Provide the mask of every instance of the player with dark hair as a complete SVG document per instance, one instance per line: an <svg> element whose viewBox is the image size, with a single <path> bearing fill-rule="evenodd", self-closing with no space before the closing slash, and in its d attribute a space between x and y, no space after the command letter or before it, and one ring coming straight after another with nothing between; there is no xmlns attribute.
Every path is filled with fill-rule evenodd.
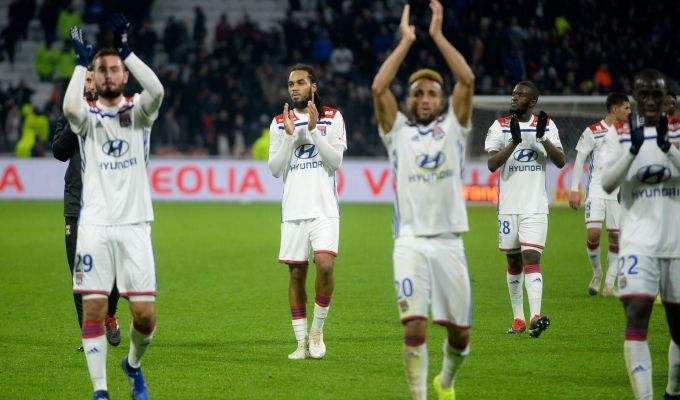
<svg viewBox="0 0 680 400"><path fill-rule="evenodd" d="M664 399L680 399L680 241L677 234L680 209L680 119L663 115L663 102L667 93L665 76L657 70L645 69L634 77L634 97L640 115L631 115L628 122L617 123L614 131L609 131L605 139L607 148L601 184L606 192L612 193L619 187L621 210L620 252L618 265L620 298L623 303L626 320L624 347L624 359L633 391L637 399L653 399L652 364L647 338L649 322L655 297L660 292L671 337L668 354L668 379Z"/></svg>
<svg viewBox="0 0 680 400"><path fill-rule="evenodd" d="M54 157L61 161L70 161L65 174L64 199L65 237L67 259L72 278L75 258L78 228L77 221L81 206L81 194L82 186L80 149L77 136L70 129L66 118L62 113L57 120L55 133L52 144L52 150ZM121 340L121 333L116 315L119 294L115 284L108 299L108 310L105 322L106 336L109 344L115 347L119 345ZM95 101L97 97L91 64L86 76L84 97L89 101ZM82 295L74 292L73 296L79 325L82 330L83 315L82 310ZM83 347L79 346L78 350L83 352Z"/></svg>
<svg viewBox="0 0 680 400"><path fill-rule="evenodd" d="M506 253L508 265L506 277L514 318L508 333L522 333L526 331L523 300L523 281L526 286L531 318L529 330L531 337L538 337L550 324L549 318L541 313L543 281L540 261L547 234L548 220L548 200L546 190L546 167L548 158L560 169L565 165L566 159L554 121L542 110L537 117L532 114L540 96L536 87L531 81L520 81L515 87L512 93L509 116L497 119L488 130L484 148L489 153L488 168L493 172L500 168L498 215L499 249Z"/></svg>
<svg viewBox="0 0 680 400"><path fill-rule="evenodd" d="M115 283L121 295L128 298L132 317L129 352L122 362L122 368L128 378L132 399L145 400L150 397L141 368L141 359L151 342L156 326L156 278L150 223L154 220L146 165L148 160L150 131L163 99L164 89L154 72L133 53L128 43L129 24L123 15L116 15L112 21L115 49L102 49L93 57L94 80L98 97L97 101L87 101L81 97L91 54L84 42L81 29L75 26L70 30L71 41L77 56L75 68L64 97L63 110L72 131L78 135L82 161L82 207L78 222L79 231L74 269L74 293L83 294L83 345L89 372L94 388L94 399L109 399L106 378L106 359L107 352L104 324L108 297ZM130 71L143 88L142 93L129 98L123 95Z"/></svg>
<svg viewBox="0 0 680 400"><path fill-rule="evenodd" d="M585 222L587 230L587 239L586 248L593 272L593 276L588 287L589 294L594 296L598 293L603 275L600 257L600 239L602 224L606 219L609 248L607 259L607 270L602 295L607 296L617 295L615 284L617 273L619 220L620 206L617 200L617 191L608 195L602 188L601 181L602 168L601 164L604 160L605 150L604 140L608 130L613 129L614 123L626 121L630 112L630 103L626 94L615 92L608 95L606 100L607 114L604 119L586 128L583 132L576 146L577 155L572 173L571 189L569 201L570 206L575 210L579 210L581 199L579 185L585 161L590 158L588 183L585 205Z"/></svg>
<svg viewBox="0 0 680 400"><path fill-rule="evenodd" d="M439 1L430 0L429 5L432 12L429 34L456 80L452 93L447 96L442 75L430 69L421 69L412 73L408 81L407 113L400 112L397 101L390 87L416 38L415 27L409 24L410 6L404 5L400 26L401 40L381 66L372 84L374 111L380 135L392 163L396 186L394 210L394 247L393 254L394 282L400 319L404 327L403 361L408 385L413 399L427 398L428 353L426 344L427 322L430 310L433 322L446 328L447 336L443 344L443 364L440 372L432 381L439 400L455 398L454 387L456 376L469 354L472 299L467 263L461 234L469 231L461 178L464 161L466 139L471 129L472 102L475 76L463 56L447 39L442 31L443 7Z"/></svg>
<svg viewBox="0 0 680 400"><path fill-rule="evenodd" d="M284 177L284 190L282 202L281 241L278 262L288 265L290 277L288 294L293 329L297 342L297 349L287 356L292 360L298 360L310 357L318 359L324 357L326 348L323 338L323 328L328 312L335 284L333 270L339 242L339 210L335 172L340 166L347 146L344 120L341 113L336 109L322 105L318 90L318 79L310 65L298 64L291 68L288 79L288 87L291 103L284 103L283 113L273 118L270 127L269 167L274 177ZM314 316L309 334L307 334L307 303L306 280L310 247L316 268Z"/></svg>

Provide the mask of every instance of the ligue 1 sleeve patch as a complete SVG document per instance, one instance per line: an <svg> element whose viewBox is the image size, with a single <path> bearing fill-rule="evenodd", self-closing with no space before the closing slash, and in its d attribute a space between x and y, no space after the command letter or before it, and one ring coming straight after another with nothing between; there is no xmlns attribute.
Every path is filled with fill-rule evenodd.
<svg viewBox="0 0 680 400"><path fill-rule="evenodd" d="M130 127L131 123L131 119L129 110L119 114L119 121L120 127L125 128Z"/></svg>

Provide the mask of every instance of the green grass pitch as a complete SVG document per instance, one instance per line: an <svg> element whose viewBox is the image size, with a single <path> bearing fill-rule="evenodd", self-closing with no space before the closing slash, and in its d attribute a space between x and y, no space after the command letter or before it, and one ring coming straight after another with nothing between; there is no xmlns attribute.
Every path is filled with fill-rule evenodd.
<svg viewBox="0 0 680 400"><path fill-rule="evenodd" d="M144 359L145 373L153 399L408 399L408 392L402 368L402 328L399 323L392 280L391 251L391 206L342 204L340 253L336 266L336 288L325 330L328 352L324 360L289 361L286 356L295 348L286 295L288 276L285 266L277 265L280 205L274 204L209 204L156 203L153 235L159 284L157 336ZM474 321L471 354L457 379L457 399L633 399L624 365L622 348L624 319L621 305L616 299L588 296L586 290L591 274L584 249L585 233L582 213L559 207L551 210L547 245L542 262L545 283L543 309L553 323L539 340L504 334L513 319L505 281L506 261L497 248L497 225L494 207L469 206L470 232L464 237L472 281ZM83 354L75 351L80 341L71 295L64 248L62 206L60 202L4 202L0 202L0 399L89 399L92 391ZM661 397L665 384L668 335L662 307L656 305L649 330L656 396ZM108 349L108 384L113 399L127 398L127 384L118 365L127 352L129 317L126 300L120 300L119 315L124 337L121 346ZM439 371L444 330L433 325L428 331L430 379ZM310 291L309 315L312 311L314 274L311 269L307 287Z"/></svg>

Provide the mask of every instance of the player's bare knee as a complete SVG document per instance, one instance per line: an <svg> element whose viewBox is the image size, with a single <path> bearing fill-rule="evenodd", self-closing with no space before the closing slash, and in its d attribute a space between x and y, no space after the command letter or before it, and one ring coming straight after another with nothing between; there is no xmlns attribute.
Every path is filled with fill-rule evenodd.
<svg viewBox="0 0 680 400"><path fill-rule="evenodd" d="M597 245L599 246L600 238L601 234L601 230L596 228L592 228L587 230L587 238L588 242L594 246Z"/></svg>
<svg viewBox="0 0 680 400"><path fill-rule="evenodd" d="M471 337L470 332L470 328L464 328L453 326L447 326L448 336L448 340L452 347L462 350L468 346Z"/></svg>
<svg viewBox="0 0 680 400"><path fill-rule="evenodd" d="M83 305L83 319L87 321L93 321L102 320L105 318L108 307L108 298L84 298Z"/></svg>
<svg viewBox="0 0 680 400"><path fill-rule="evenodd" d="M653 299L629 298L624 300L624 305L627 322L627 326L631 328L647 328L653 307Z"/></svg>
<svg viewBox="0 0 680 400"><path fill-rule="evenodd" d="M155 323L156 316L155 311L155 302L131 302L130 307L132 318L135 324L147 327Z"/></svg>
<svg viewBox="0 0 680 400"><path fill-rule="evenodd" d="M289 265L290 269L289 268L290 274L290 280L291 284L300 284L304 285L306 279L307 271L307 265Z"/></svg>
<svg viewBox="0 0 680 400"><path fill-rule="evenodd" d="M541 253L537 251L533 250L526 250L522 252L522 260L524 264L524 265L531 264L540 264Z"/></svg>
<svg viewBox="0 0 680 400"><path fill-rule="evenodd" d="M618 247L619 239L619 234L616 232L609 232L608 235L608 241L610 246L613 245L617 245Z"/></svg>
<svg viewBox="0 0 680 400"><path fill-rule="evenodd" d="M412 319L404 323L405 335L408 336L425 336L427 328L427 320L423 319Z"/></svg>
<svg viewBox="0 0 680 400"><path fill-rule="evenodd" d="M522 267L523 263L522 256L520 253L516 253L512 254L507 254L507 258L508 264L511 270L516 272L519 273L522 271Z"/></svg>

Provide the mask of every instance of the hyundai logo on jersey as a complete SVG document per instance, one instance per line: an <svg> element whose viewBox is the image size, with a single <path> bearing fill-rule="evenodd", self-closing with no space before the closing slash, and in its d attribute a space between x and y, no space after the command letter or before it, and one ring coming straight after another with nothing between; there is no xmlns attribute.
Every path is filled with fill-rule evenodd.
<svg viewBox="0 0 680 400"><path fill-rule="evenodd" d="M117 158L122 156L127 153L129 149L129 145L126 141L119 139L113 139L115 140L110 140L104 143L102 147L103 152L108 156L112 156Z"/></svg>
<svg viewBox="0 0 680 400"><path fill-rule="evenodd" d="M529 149L520 149L515 152L514 151L513 157L514 159L520 162L531 162L536 160L538 156L538 154L535 150Z"/></svg>
<svg viewBox="0 0 680 400"><path fill-rule="evenodd" d="M636 176L638 180L644 183L651 184L656 184L667 181L671 178L671 173L669 169L662 165L657 164L653 164L641 168L637 171Z"/></svg>
<svg viewBox="0 0 680 400"><path fill-rule="evenodd" d="M311 144L304 144L300 146L295 150L295 156L300 159L308 159L313 158L318 155L318 152L315 145Z"/></svg>
<svg viewBox="0 0 680 400"><path fill-rule="evenodd" d="M423 154L417 155L416 162L419 167L432 170L437 168L443 164L446 158L443 152L440 151L433 155Z"/></svg>

